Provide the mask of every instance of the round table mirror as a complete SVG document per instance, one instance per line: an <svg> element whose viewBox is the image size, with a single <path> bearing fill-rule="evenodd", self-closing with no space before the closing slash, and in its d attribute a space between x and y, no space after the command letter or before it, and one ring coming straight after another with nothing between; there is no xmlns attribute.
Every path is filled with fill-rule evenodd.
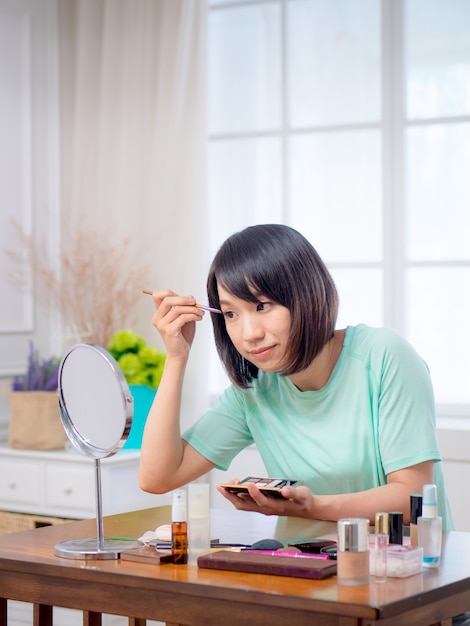
<svg viewBox="0 0 470 626"><path fill-rule="evenodd" d="M63 357L59 367L58 392L58 400L63 427L71 444L82 454L95 460L95 473L97 537L93 538L85 538L61 542L55 546L55 554L62 557L80 559L105 559L118 558L122 550L136 547L136 542L132 540L105 538L103 534L103 523L101 485L101 459L113 455L124 445L131 428L133 413L133 398L123 374L117 363L109 352L97 345L80 343L70 348Z"/></svg>

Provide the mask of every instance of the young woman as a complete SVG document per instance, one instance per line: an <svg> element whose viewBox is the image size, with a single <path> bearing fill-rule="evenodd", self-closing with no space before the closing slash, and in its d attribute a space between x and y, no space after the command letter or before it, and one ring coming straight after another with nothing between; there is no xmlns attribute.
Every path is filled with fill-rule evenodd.
<svg viewBox="0 0 470 626"><path fill-rule="evenodd" d="M255 484L249 486L249 498L238 496L219 486L219 491L239 509L279 515L334 520L344 517L366 517L373 521L377 511L402 511L408 524L411 493L421 493L424 484L434 483L438 486L439 510L445 529L453 528L445 491L436 434L434 398L428 368L411 346L394 331L361 325L335 330L338 302L336 288L328 270L310 243L299 233L286 225L254 225L228 238L215 256L209 273L207 287L210 306L221 310L223 314L211 313L218 353L232 383L215 406L181 436L179 424L181 398L185 368L198 321L205 315L192 296L181 296L169 291L153 292L156 311L152 322L163 338L167 354L163 376L147 421L141 453L140 488L161 494L191 481L216 467L226 470L237 453L255 442L270 476L303 481L303 486L282 488L283 500L264 496Z"/></svg>

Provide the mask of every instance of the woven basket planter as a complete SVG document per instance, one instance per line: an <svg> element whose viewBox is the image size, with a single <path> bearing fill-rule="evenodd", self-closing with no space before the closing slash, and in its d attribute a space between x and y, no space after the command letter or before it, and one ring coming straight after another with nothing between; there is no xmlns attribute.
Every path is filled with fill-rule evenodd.
<svg viewBox="0 0 470 626"><path fill-rule="evenodd" d="M8 442L10 447L20 449L43 450L59 449L64 447L67 439L62 423L58 404L57 391L17 391L5 390L4 392L9 401L10 407L9 434Z"/></svg>

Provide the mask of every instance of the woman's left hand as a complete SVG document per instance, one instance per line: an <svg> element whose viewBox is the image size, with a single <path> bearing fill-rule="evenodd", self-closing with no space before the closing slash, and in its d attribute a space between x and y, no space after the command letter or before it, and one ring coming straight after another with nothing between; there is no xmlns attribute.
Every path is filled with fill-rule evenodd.
<svg viewBox="0 0 470 626"><path fill-rule="evenodd" d="M314 497L309 489L305 486L293 487L285 487L280 490L283 498L277 498L264 495L255 484L247 484L248 493L232 493L221 486L217 486L218 491L239 510L258 512L267 515L290 516L313 519L313 511Z"/></svg>
<svg viewBox="0 0 470 626"><path fill-rule="evenodd" d="M401 469L387 475L387 484L359 492L327 495L314 494L305 486L281 488L281 493L285 498L273 498L264 495L255 484L247 484L248 493L241 495L232 494L221 486L217 487L220 493L232 503L239 510L260 512L266 515L295 516L308 519L335 520L347 517L355 517L368 518L373 525L377 511L404 511L404 523L409 524L409 493L421 493L423 485L432 483L434 461L426 461L419 464ZM228 481L235 484L240 481Z"/></svg>

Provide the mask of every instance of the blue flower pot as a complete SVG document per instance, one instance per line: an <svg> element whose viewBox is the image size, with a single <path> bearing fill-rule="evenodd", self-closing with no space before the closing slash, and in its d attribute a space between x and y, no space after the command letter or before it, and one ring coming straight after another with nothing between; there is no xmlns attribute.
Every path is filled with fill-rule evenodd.
<svg viewBox="0 0 470 626"><path fill-rule="evenodd" d="M155 396L156 390L152 389L145 385L129 385L130 392L134 399L134 413L130 432L126 442L123 447L125 449L141 449L143 433L147 417Z"/></svg>

